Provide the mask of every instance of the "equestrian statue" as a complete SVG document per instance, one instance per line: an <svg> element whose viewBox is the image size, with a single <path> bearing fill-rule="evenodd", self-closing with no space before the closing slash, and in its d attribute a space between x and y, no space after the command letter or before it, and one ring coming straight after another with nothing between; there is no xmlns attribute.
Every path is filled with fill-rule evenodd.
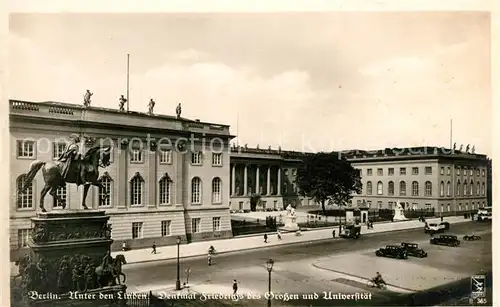
<svg viewBox="0 0 500 307"><path fill-rule="evenodd" d="M30 168L26 176L22 187L19 193L23 194L31 184L39 170L42 169L45 185L41 191L40 206L42 212L46 212L44 205L44 197L48 193L61 203L64 210L66 206L65 201L57 195L57 189L64 186L68 183L84 186L84 192L81 206L85 209L89 209L86 205L86 199L90 186L93 185L102 189L106 195L109 191L98 181L99 175L98 167L104 168L110 165L111 146L96 146L89 149L82 157L79 153L78 146L80 142L80 137L74 133L69 137L74 140L67 148L57 161L44 162L40 160L36 160L31 163ZM108 195L101 200L104 201Z"/></svg>
<svg viewBox="0 0 500 307"><path fill-rule="evenodd" d="M115 259L111 255L109 251L108 251L102 260L101 264L95 270L99 284L103 287L108 286L116 285L116 284L120 285L122 283L120 277L123 276L123 284L126 280L126 276L122 271L122 265L127 263L123 254L118 254Z"/></svg>

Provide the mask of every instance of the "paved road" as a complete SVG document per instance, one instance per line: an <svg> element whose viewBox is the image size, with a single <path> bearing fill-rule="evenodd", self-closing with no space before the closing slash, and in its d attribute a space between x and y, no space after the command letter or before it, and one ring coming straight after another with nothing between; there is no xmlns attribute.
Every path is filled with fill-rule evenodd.
<svg viewBox="0 0 500 307"><path fill-rule="evenodd" d="M274 270L272 274L272 285L274 293L304 293L315 292L319 294L326 291L350 293L373 292L373 296L386 295L380 291L373 291L355 282L343 281L342 276L334 276L332 272L316 269L311 265L315 262L326 257L336 257L340 254L346 254L347 257L359 254L365 254L381 246L408 241L420 243L428 241L429 237L420 230L414 230L366 235L357 240L336 239L329 242L313 242L290 246L285 246L219 255L214 258L215 264L211 267L207 266L206 257L181 259L181 282L186 281L185 269L189 268L191 272L189 279L189 283L208 293L231 293L232 279L237 279L239 283L239 292L246 293L261 294L267 291L268 275L265 265L266 260L271 258L275 261ZM153 290L171 287L176 281L176 260L157 261L158 262L124 265L124 271L127 276L127 284L130 291L140 291ZM470 247L457 250L454 259L449 259L449 253L442 257L436 252L444 247L425 246L430 255L437 254L436 258L428 257L429 266L439 267L444 266L449 270L459 269L466 274L463 264L467 263L470 271L481 269L487 270L491 269L491 234L485 234L482 241L476 242L471 242ZM453 225L450 234L462 235L468 233L491 232L491 225L471 222ZM471 258L464 257L475 250L479 251Z"/></svg>

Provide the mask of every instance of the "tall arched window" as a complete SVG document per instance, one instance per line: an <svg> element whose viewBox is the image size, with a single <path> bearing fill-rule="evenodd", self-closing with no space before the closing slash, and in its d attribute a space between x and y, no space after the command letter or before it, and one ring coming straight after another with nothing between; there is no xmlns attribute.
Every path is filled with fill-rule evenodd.
<svg viewBox="0 0 500 307"><path fill-rule="evenodd" d="M388 195L392 196L393 194L394 196L394 183L393 181L389 181L388 184Z"/></svg>
<svg viewBox="0 0 500 307"><path fill-rule="evenodd" d="M56 192L56 194L67 206L67 191L66 186L62 186L64 187L59 187ZM56 198L54 205L54 208L61 208L63 207L63 203L58 199Z"/></svg>
<svg viewBox="0 0 500 307"><path fill-rule="evenodd" d="M419 185L417 181L413 181L412 184L412 196L418 196L419 194Z"/></svg>
<svg viewBox="0 0 500 307"><path fill-rule="evenodd" d="M191 186L191 203L196 204L200 204L201 202L201 187L202 189L201 180L199 177L195 177L192 179Z"/></svg>
<svg viewBox="0 0 500 307"><path fill-rule="evenodd" d="M441 181L440 184L440 196L443 197L445 196L445 186L443 181Z"/></svg>
<svg viewBox="0 0 500 307"><path fill-rule="evenodd" d="M483 182L481 186L481 193L484 197L485 193L485 183Z"/></svg>
<svg viewBox="0 0 500 307"><path fill-rule="evenodd" d="M451 196L451 183L449 180L447 183L447 195L448 197Z"/></svg>
<svg viewBox="0 0 500 307"><path fill-rule="evenodd" d="M221 190L222 186L222 182L220 178L218 177L217 177L212 180L212 203L222 203L222 194Z"/></svg>
<svg viewBox="0 0 500 307"><path fill-rule="evenodd" d="M399 195L402 196L406 196L407 192L406 182L405 181L401 181L399 185Z"/></svg>
<svg viewBox="0 0 500 307"><path fill-rule="evenodd" d="M140 174L137 172L131 180L130 183L130 195L131 199L130 199L132 207L133 206L139 206L143 204L142 202L143 198L143 185L144 181Z"/></svg>
<svg viewBox="0 0 500 307"><path fill-rule="evenodd" d="M171 183L172 181L167 172L161 178L159 181L159 203L165 205L170 204L171 202Z"/></svg>
<svg viewBox="0 0 500 307"><path fill-rule="evenodd" d="M481 183L477 182L476 187L476 195L479 196L480 194L480 184Z"/></svg>
<svg viewBox="0 0 500 307"><path fill-rule="evenodd" d="M474 184L472 180L470 182L469 195L473 196L472 195L474 194Z"/></svg>
<svg viewBox="0 0 500 307"><path fill-rule="evenodd" d="M367 193L365 194L369 195L372 195L372 183L373 182L369 181L367 183Z"/></svg>
<svg viewBox="0 0 500 307"><path fill-rule="evenodd" d="M17 207L19 209L32 209L33 207L33 182L28 186L26 188L23 194L20 192L23 187L26 176L24 173L17 178L16 187L17 185L17 202L18 200Z"/></svg>
<svg viewBox="0 0 500 307"><path fill-rule="evenodd" d="M99 187L98 202L98 206L111 206L112 204L112 199L111 201L112 193L112 180L108 173L106 171L99 179L100 184L101 183L102 187Z"/></svg>
<svg viewBox="0 0 500 307"><path fill-rule="evenodd" d="M380 181L378 181L377 184L377 195L383 195L383 183Z"/></svg>
<svg viewBox="0 0 500 307"><path fill-rule="evenodd" d="M461 195L460 190L461 192L461 183L459 179L457 182L456 196L460 196Z"/></svg>
<svg viewBox="0 0 500 307"><path fill-rule="evenodd" d="M467 182L464 182L463 185L463 196L467 196L468 194L468 187Z"/></svg>
<svg viewBox="0 0 500 307"><path fill-rule="evenodd" d="M426 181L425 184L425 196L432 196L432 183L430 181Z"/></svg>

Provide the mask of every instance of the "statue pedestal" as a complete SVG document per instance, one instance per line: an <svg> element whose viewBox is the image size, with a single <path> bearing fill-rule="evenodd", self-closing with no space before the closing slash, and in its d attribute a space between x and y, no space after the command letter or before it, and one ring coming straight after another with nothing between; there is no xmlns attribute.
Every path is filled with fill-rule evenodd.
<svg viewBox="0 0 500 307"><path fill-rule="evenodd" d="M288 215L284 217L284 226L279 229L286 232L293 232L299 230L299 227L297 223L297 216L292 216Z"/></svg>
<svg viewBox="0 0 500 307"><path fill-rule="evenodd" d="M32 220L32 230L28 245L30 250L29 257L22 258L19 265L25 268L22 277L21 290L23 294L23 299L28 301L29 305L59 304L67 297L69 292L77 291L81 293L85 290L99 293L113 294L106 297L105 302L109 299L116 299L120 297L119 293L125 291L126 287L122 285L107 284L111 287L102 288L95 269L100 266L105 256L110 250L110 246L113 242L108 224L109 217L101 210L65 210L39 213ZM46 297L50 300L33 300L26 294L31 291L54 294L58 297ZM73 300L74 304L80 300Z"/></svg>
<svg viewBox="0 0 500 307"><path fill-rule="evenodd" d="M394 221L404 221L409 219L404 216L404 210L400 208L396 208L395 210L395 214L393 218Z"/></svg>

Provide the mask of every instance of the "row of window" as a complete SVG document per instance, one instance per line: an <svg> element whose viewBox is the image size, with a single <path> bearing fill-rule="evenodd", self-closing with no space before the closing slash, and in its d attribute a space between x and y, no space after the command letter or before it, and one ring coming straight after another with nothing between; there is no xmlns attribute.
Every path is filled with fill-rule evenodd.
<svg viewBox="0 0 500 307"><path fill-rule="evenodd" d="M17 152L17 158L35 158L35 141L18 141ZM160 164L172 164L172 150L170 149L160 148L159 150ZM130 152L130 162L139 163L143 163L143 151L139 148L132 148ZM53 156L52 154L53 159L57 159L66 151L67 145L66 143L57 143L53 142ZM191 163L194 165L202 165L203 159L203 152L192 152L191 155ZM212 165L217 166L222 166L223 157L221 153L212 153Z"/></svg>
<svg viewBox="0 0 500 307"><path fill-rule="evenodd" d="M132 239L138 239L143 238L143 222L132 222ZM171 220L161 221L161 237L171 236ZM198 233L202 232L201 225L201 218L191 218L191 233ZM221 217L212 217L212 232L217 232L221 230Z"/></svg>
<svg viewBox="0 0 500 307"><path fill-rule="evenodd" d="M485 170L476 168L475 169L476 176L480 176L485 177ZM407 167L399 167L399 175L403 176L407 174ZM474 168L470 168L464 167L464 175L467 175L467 170L469 170L469 176L473 176L474 172ZM419 167L411 167L411 175L419 175ZM425 175L432 175L432 167L428 166L424 168ZM384 168L377 168L377 176L384 176ZM366 176L373 176L373 169L369 168L370 169L366 169ZM395 174L395 168L388 168L388 175L391 176ZM445 167L440 167L440 174L443 175L445 174ZM451 175L451 167L447 167L446 175ZM456 171L459 176L461 168L457 166ZM362 172L360 169L360 173L362 176Z"/></svg>
<svg viewBox="0 0 500 307"><path fill-rule="evenodd" d="M468 186L466 181L463 184L463 196L472 195L486 195L485 186L484 181L481 185L478 181L475 187L475 194L474 193L474 185L472 180ZM407 196L407 186L405 181L400 181L399 186L399 196ZM419 183L413 180L411 188L411 196L419 196ZM426 181L425 184L424 196L432 196L432 184L430 181ZM393 181L389 181L387 195L391 196L395 195L395 185ZM366 182L366 195L373 195L373 186L371 181ZM384 190L382 181L377 181L377 195L384 195ZM443 181L441 181L440 186L440 196L443 197L445 196L445 185ZM451 196L451 184L448 180L446 187L446 196ZM457 183L456 196L461 196L461 186L460 179Z"/></svg>
<svg viewBox="0 0 500 307"><path fill-rule="evenodd" d="M477 202L477 208L476 207L476 203L474 202L471 203L471 210L473 210L480 208L482 203L482 207L485 207L485 203L484 200L481 204L481 202ZM469 203L465 203L465 207L462 207L462 203L458 203L457 211L461 211L463 210L468 211L469 209ZM395 202L389 201L388 204L388 208L391 209L395 208L397 203ZM382 210L383 206L383 201L377 201L377 208ZM412 206L407 209L418 209L418 203L413 203L410 205ZM428 203L425 204L425 209L430 210L432 209L432 204ZM372 202L373 201L369 200L365 202L369 208L372 208ZM447 204L446 211L446 212L450 212L451 210L451 204ZM444 209L444 204L441 204L440 208L440 212L445 212ZM362 200L358 200L357 202L358 206L361 206L363 202Z"/></svg>
<svg viewBox="0 0 500 307"><path fill-rule="evenodd" d="M144 203L144 179L137 173L130 182L130 204L133 206L142 206ZM113 181L111 177L107 175L100 178L102 186L99 190L99 206L103 206L108 207L112 205L112 185ZM160 179L158 184L159 192L159 201L160 205L167 205L171 204L171 192L172 180L166 175ZM33 199L33 185L31 184L24 193L18 193L18 209L30 209L34 208ZM202 204L202 180L198 177L194 177L191 182L191 204ZM218 176L212 179L212 204L218 204L222 203L222 181ZM62 200L67 201L67 192L66 187L58 187L57 194ZM25 179L24 174L17 178L17 191L20 191ZM58 199L53 208L59 208L63 206ZM104 196L109 195L109 197Z"/></svg>
<svg viewBox="0 0 500 307"><path fill-rule="evenodd" d="M28 247L28 241L31 229L18 229L18 248ZM143 222L132 222L132 239L138 239L143 238ZM171 235L171 220L166 220L161 222L161 236L166 237ZM193 218L192 222L191 233L201 233L201 218ZM217 232L221 230L221 217L212 217L212 231Z"/></svg>

